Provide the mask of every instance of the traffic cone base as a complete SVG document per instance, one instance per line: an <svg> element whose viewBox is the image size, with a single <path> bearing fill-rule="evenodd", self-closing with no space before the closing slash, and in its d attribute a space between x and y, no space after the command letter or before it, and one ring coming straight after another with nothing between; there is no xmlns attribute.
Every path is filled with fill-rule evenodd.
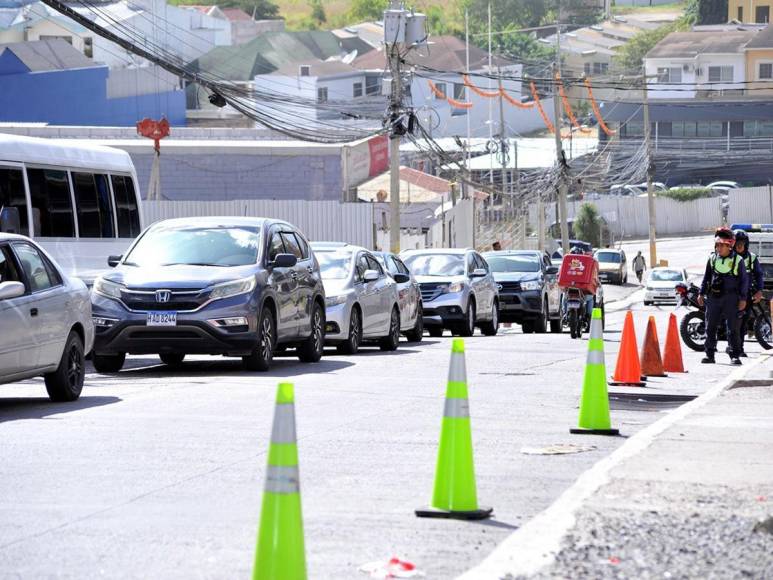
<svg viewBox="0 0 773 580"><path fill-rule="evenodd" d="M464 354L464 341L456 338L453 342L439 446L438 451L433 494L430 506L416 509L415 513L417 517L450 518L468 520L484 519L491 516L493 508L478 506L474 468L472 438L466 377L466 368Z"/></svg>
<svg viewBox="0 0 773 580"><path fill-rule="evenodd" d="M611 428L609 429L597 429L575 428L570 428L570 434L581 434L600 435L615 436L619 436L620 434L619 430Z"/></svg>

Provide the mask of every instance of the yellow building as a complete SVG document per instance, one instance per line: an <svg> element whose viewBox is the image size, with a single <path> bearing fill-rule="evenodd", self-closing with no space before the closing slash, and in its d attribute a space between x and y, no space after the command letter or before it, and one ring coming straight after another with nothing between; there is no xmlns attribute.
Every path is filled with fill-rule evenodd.
<svg viewBox="0 0 773 580"><path fill-rule="evenodd" d="M746 64L746 94L752 97L761 97L773 94L773 26L769 26L763 30L757 33L751 41L745 46Z"/></svg>
<svg viewBox="0 0 773 580"><path fill-rule="evenodd" d="M728 0L728 22L735 20L742 23L755 23L764 24L770 22L771 13L773 13L773 0Z"/></svg>

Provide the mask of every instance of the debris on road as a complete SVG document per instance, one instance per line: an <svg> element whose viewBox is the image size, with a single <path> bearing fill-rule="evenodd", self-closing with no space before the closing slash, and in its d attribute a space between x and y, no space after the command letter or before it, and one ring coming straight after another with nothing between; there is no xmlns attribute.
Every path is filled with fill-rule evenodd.
<svg viewBox="0 0 773 580"><path fill-rule="evenodd" d="M525 447L520 450L521 453L529 455L553 455L574 454L596 450L597 446L589 445L587 446L571 444L555 444L544 447Z"/></svg>
<svg viewBox="0 0 773 580"><path fill-rule="evenodd" d="M426 575L423 571L418 570L414 564L396 557L393 557L387 561L382 561L367 563L363 565L359 568L360 571L369 574L371 578L379 578L383 579L390 578L407 578L422 577Z"/></svg>

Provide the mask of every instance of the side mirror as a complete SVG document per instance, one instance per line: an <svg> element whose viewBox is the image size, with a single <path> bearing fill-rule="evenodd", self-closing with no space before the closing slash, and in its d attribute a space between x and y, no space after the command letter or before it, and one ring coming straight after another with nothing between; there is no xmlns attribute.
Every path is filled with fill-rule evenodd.
<svg viewBox="0 0 773 580"><path fill-rule="evenodd" d="M122 258L122 255L112 255L107 258L107 263L109 267L116 267L120 262Z"/></svg>
<svg viewBox="0 0 773 580"><path fill-rule="evenodd" d="M26 291L24 284L14 281L9 281L0 283L0 300L16 298L24 295Z"/></svg>
<svg viewBox="0 0 773 580"><path fill-rule="evenodd" d="M559 270L557 266L551 266L546 269L546 275L554 275L558 274Z"/></svg>
<svg viewBox="0 0 773 580"><path fill-rule="evenodd" d="M488 274L486 270L482 268L478 268L474 270L473 271L471 275L472 278L479 278L484 277Z"/></svg>
<svg viewBox="0 0 773 580"><path fill-rule="evenodd" d="M380 273L375 270L367 270L364 274L362 279L366 282L373 282L378 280L380 276L379 274Z"/></svg>
<svg viewBox="0 0 773 580"><path fill-rule="evenodd" d="M18 208L14 207L3 207L0 213L0 232L16 234L21 234L20 216Z"/></svg>
<svg viewBox="0 0 773 580"><path fill-rule="evenodd" d="M270 265L276 268L290 268L294 267L297 263L297 257L293 254L278 254Z"/></svg>
<svg viewBox="0 0 773 580"><path fill-rule="evenodd" d="M406 274L401 273L397 273L393 275L393 279L394 279L396 283L401 284L410 282L410 276Z"/></svg>

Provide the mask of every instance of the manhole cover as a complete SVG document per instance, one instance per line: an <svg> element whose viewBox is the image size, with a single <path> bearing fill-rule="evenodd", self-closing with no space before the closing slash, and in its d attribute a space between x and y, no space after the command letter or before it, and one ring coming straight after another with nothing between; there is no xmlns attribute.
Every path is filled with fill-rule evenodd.
<svg viewBox="0 0 773 580"><path fill-rule="evenodd" d="M529 455L554 455L573 454L591 451L597 448L594 446L586 446L571 444L555 444L544 447L525 447L521 449L521 453Z"/></svg>

